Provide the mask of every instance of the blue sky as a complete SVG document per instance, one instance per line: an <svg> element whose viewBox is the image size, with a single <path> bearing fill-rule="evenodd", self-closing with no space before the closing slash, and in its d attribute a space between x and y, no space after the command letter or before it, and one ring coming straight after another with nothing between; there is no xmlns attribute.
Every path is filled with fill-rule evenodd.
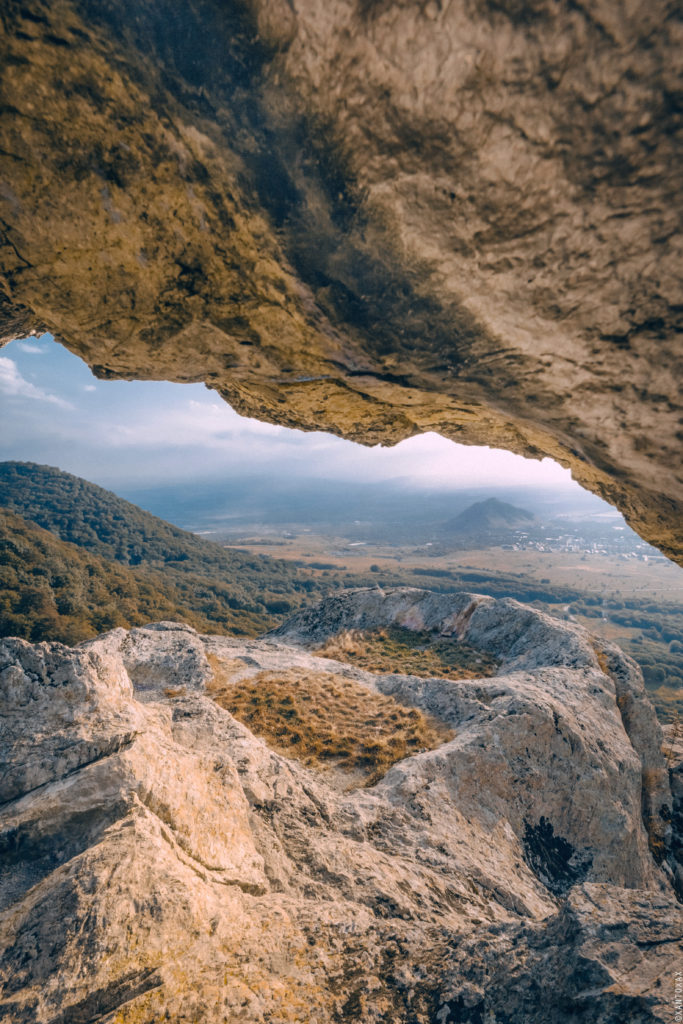
<svg viewBox="0 0 683 1024"><path fill-rule="evenodd" d="M400 480L410 484L445 489L524 485L577 493L581 490L571 479L570 473L548 459L538 462L493 449L458 445L432 434L410 439L393 448L366 448L323 433L306 433L242 418L204 385L96 380L84 362L46 336L14 341L0 350L0 460L16 459L52 465L113 489L226 478L230 475L363 481Z"/></svg>

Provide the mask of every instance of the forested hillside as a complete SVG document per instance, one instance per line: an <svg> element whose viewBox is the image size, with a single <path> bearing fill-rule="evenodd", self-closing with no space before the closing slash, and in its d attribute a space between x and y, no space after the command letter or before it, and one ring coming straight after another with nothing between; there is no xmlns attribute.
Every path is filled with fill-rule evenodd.
<svg viewBox="0 0 683 1024"><path fill-rule="evenodd" d="M16 635L35 641L47 639L73 644L116 626L131 626L154 620L180 618L197 627L208 626L209 622L182 605L174 587L159 589L160 578L149 572L139 571L107 561L60 540L52 534L12 513L0 511L0 635Z"/></svg>
<svg viewBox="0 0 683 1024"><path fill-rule="evenodd" d="M159 564L190 562L195 570L201 566L216 576L244 572L263 572L265 563L269 563L273 581L282 581L293 576L289 563L280 560L227 551L214 543L178 528L108 491L83 479L51 467L19 462L0 462L0 505L56 534L60 539L76 544L102 557L131 565L142 563Z"/></svg>
<svg viewBox="0 0 683 1024"><path fill-rule="evenodd" d="M0 633L18 635L34 640L57 639L73 643L117 625L127 626L162 618L183 620L205 631L259 635L302 604L309 593L322 594L330 585L317 574L277 559L231 551L180 530L95 485L52 468L25 463L1 463L0 468L0 505L6 506L0 520Z"/></svg>

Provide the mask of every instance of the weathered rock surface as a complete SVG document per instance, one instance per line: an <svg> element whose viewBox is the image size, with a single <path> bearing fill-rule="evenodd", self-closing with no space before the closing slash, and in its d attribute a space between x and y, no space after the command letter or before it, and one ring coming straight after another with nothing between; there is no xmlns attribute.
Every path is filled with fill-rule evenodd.
<svg viewBox="0 0 683 1024"><path fill-rule="evenodd" d="M666 856L671 844L671 797L659 730L635 665L612 646L597 654L587 633L514 603L464 594L451 599L408 589L397 593L359 592L318 611L327 628L352 614L374 626L392 617L509 648L509 659L494 678L460 681L367 673L268 637L258 641L199 636L191 629L168 623L111 633L75 649L8 639L0 643L0 753L2 764L0 1021L6 1024L201 1022L474 1022L525 1024L591 1020L603 1024L670 1020L675 961L683 938L683 916L674 898ZM237 679L267 670L333 671L440 716L456 730L454 740L398 763L372 788L339 791L326 777L272 751L202 692L215 658ZM313 640L300 615L289 631L299 644Z"/></svg>
<svg viewBox="0 0 683 1024"><path fill-rule="evenodd" d="M665 739L665 759L670 776L670 782L672 794L672 861L676 869L675 884L679 897L683 902L683 728L679 721L677 724L664 727Z"/></svg>
<svg viewBox="0 0 683 1024"><path fill-rule="evenodd" d="M560 460L584 484L619 506L637 531L673 556L681 558L680 394L681 236L680 118L682 26L676 5L503 0L384 3L367 0L225 0L139 0L134 9L121 0L8 0L3 4L0 43L3 107L0 122L0 337L48 327L102 376L205 380L241 412L289 425L333 431L360 441L391 443L422 430Z"/></svg>

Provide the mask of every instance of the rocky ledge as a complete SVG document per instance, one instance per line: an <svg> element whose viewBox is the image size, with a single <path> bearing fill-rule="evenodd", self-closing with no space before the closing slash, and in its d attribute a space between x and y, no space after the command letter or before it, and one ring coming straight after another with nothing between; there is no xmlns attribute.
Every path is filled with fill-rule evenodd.
<svg viewBox="0 0 683 1024"><path fill-rule="evenodd" d="M675 963L683 936L683 915L675 897L678 808L673 806L669 778L674 748L662 755L662 735L635 664L613 646L514 601L459 594L372 590L347 593L293 619L276 633L256 641L201 635L173 622L112 632L76 648L11 639L0 641L1 872L0 876L1 1024L122 1024L190 1021L325 1024L334 1021L499 1024L669 1021L672 1013ZM331 675L428 713L451 727L451 740L398 762L374 785L340 787L338 774L305 765L270 748L210 697L218 665L227 686L268 673ZM495 677L462 680L371 673L305 650L341 629L365 629L395 623L469 641L502 660Z"/></svg>

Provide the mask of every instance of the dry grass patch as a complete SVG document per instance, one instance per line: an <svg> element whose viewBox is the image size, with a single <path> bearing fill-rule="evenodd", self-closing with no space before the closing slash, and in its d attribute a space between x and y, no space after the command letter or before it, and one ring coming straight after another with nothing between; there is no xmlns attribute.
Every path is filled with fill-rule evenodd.
<svg viewBox="0 0 683 1024"><path fill-rule="evenodd" d="M181 686L179 687L168 687L164 688L164 694L167 698L171 699L186 695L187 691L185 686Z"/></svg>
<svg viewBox="0 0 683 1024"><path fill-rule="evenodd" d="M425 677L434 676L459 679L488 677L495 673L501 662L495 657L465 642L444 637L426 630L416 631L396 625L367 631L345 631L327 640L314 654L351 663L368 671L409 674Z"/></svg>
<svg viewBox="0 0 683 1024"><path fill-rule="evenodd" d="M376 693L356 682L331 673L286 671L264 673L232 684L216 673L208 691L215 701L256 734L265 739L272 748L309 766L340 768L346 772L361 774L364 785L372 785L384 775L391 765L410 755L439 746L453 737L453 730L417 709L404 707L391 697Z"/></svg>
<svg viewBox="0 0 683 1024"><path fill-rule="evenodd" d="M607 656L604 651L599 648L594 642L591 645L596 656L600 669L604 675L611 677L611 673Z"/></svg>

